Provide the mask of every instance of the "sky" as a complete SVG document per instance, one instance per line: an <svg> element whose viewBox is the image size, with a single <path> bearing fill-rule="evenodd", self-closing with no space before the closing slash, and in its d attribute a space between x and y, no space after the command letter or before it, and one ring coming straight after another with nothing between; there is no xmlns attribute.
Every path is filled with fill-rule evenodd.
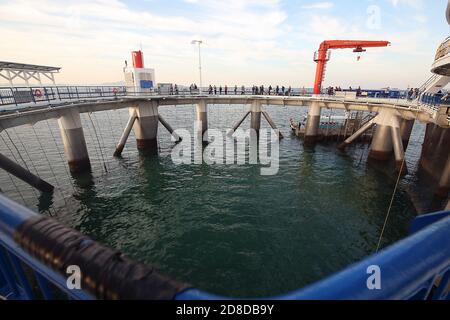
<svg viewBox="0 0 450 320"><path fill-rule="evenodd" d="M204 42L202 48L203 84L240 85L283 85L297 87L313 87L315 69L313 55L323 40L345 39L352 40L386 40L392 43L391 47L370 49L358 60L353 50L337 50L332 52L324 84L344 87L360 85L365 88L403 88L420 86L430 75L430 69L437 47L449 34L450 28L445 19L446 0L335 0L325 1L303 0L145 0L0 0L0 60L63 67L56 81L61 84L103 84L123 81L124 60L131 60L131 51L143 48L146 67L156 69L156 81L183 84L199 83L198 62L198 50L190 41L198 38Z"/></svg>

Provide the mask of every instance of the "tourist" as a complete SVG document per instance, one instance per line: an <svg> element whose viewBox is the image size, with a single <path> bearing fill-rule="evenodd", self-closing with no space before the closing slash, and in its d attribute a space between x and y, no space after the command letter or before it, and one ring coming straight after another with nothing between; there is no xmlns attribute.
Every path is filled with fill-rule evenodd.
<svg viewBox="0 0 450 320"><path fill-rule="evenodd" d="M215 84L214 87L214 95L217 95L217 88Z"/></svg>
<svg viewBox="0 0 450 320"><path fill-rule="evenodd" d="M213 89L212 85L209 85L209 87L208 91L209 95L212 95L213 91Z"/></svg>
<svg viewBox="0 0 450 320"><path fill-rule="evenodd" d="M235 85L234 90L234 95L237 95L237 91L238 89L237 85Z"/></svg>
<svg viewBox="0 0 450 320"><path fill-rule="evenodd" d="M178 95L179 94L179 90L177 85L176 83L174 88L175 90L175 94Z"/></svg>
<svg viewBox="0 0 450 320"><path fill-rule="evenodd" d="M224 90L225 95L227 95L228 91L228 89L227 85L225 85Z"/></svg>
<svg viewBox="0 0 450 320"><path fill-rule="evenodd" d="M222 90L223 90L221 85L219 88L219 94L222 95Z"/></svg>
<svg viewBox="0 0 450 320"><path fill-rule="evenodd" d="M241 90L241 95L245 95L245 87L246 86L242 85Z"/></svg>
<svg viewBox="0 0 450 320"><path fill-rule="evenodd" d="M276 95L280 95L279 94L280 89L278 85L276 87Z"/></svg>

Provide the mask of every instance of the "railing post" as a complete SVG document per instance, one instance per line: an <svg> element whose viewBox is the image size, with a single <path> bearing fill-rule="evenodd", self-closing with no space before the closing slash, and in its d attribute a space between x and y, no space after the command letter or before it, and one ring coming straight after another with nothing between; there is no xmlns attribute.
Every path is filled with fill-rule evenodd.
<svg viewBox="0 0 450 320"><path fill-rule="evenodd" d="M36 103L36 101L34 95L33 89L34 88L30 87L30 91L33 102Z"/></svg>
<svg viewBox="0 0 450 320"><path fill-rule="evenodd" d="M49 102L49 99L47 89L48 88L44 87L44 92L47 102Z"/></svg>

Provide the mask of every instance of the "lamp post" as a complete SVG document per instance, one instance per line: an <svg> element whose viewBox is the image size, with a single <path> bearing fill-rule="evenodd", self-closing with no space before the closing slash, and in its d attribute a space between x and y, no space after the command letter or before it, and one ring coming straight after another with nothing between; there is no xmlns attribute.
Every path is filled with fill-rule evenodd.
<svg viewBox="0 0 450 320"><path fill-rule="evenodd" d="M195 45L198 44L198 48L199 64L199 71L200 81L199 92L202 93L202 72L201 55L201 44L204 42L201 40L193 40L192 39L191 44Z"/></svg>

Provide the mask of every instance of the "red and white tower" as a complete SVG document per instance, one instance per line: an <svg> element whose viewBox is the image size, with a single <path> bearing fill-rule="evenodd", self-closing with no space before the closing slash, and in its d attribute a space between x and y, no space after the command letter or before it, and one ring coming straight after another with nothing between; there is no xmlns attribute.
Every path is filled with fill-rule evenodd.
<svg viewBox="0 0 450 320"><path fill-rule="evenodd" d="M138 93L145 92L150 92L155 86L155 73L154 69L145 68L144 65L143 51L132 51L132 60L133 64L131 68L127 66L124 70L125 79L126 85L128 92L134 92Z"/></svg>

